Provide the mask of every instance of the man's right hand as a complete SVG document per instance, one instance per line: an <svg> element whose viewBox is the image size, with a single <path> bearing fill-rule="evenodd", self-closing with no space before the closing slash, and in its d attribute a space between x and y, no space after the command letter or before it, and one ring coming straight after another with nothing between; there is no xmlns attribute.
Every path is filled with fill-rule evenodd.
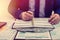
<svg viewBox="0 0 60 40"><path fill-rule="evenodd" d="M22 12L21 15L21 19L26 21L31 20L32 20L33 16L33 12L29 11L25 12Z"/></svg>

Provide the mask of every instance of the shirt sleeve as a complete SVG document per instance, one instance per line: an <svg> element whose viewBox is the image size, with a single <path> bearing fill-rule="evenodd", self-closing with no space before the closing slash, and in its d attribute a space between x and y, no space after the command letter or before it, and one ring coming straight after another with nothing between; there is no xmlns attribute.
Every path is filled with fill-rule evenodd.
<svg viewBox="0 0 60 40"><path fill-rule="evenodd" d="M55 0L54 5L54 12L60 15L60 0Z"/></svg>
<svg viewBox="0 0 60 40"><path fill-rule="evenodd" d="M9 3L8 10L9 12L14 18L19 19L20 19L19 16L21 14L22 10L20 10L18 5L19 5L18 1L16 0L11 0L10 5Z"/></svg>

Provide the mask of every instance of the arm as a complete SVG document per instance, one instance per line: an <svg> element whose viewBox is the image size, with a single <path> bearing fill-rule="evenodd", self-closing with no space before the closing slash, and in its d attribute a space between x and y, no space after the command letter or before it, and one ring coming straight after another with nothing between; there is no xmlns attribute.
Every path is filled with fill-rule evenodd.
<svg viewBox="0 0 60 40"><path fill-rule="evenodd" d="M59 4L60 0L54 0L54 6L53 4L54 8L53 6L54 14L52 14L49 20L49 22L53 25L58 24L60 21L60 2Z"/></svg>
<svg viewBox="0 0 60 40"><path fill-rule="evenodd" d="M19 5L18 2L20 1L15 0L11 0L11 1L8 8L9 13L15 18L18 19L20 19L19 16L22 11L22 10L19 9Z"/></svg>
<svg viewBox="0 0 60 40"><path fill-rule="evenodd" d="M29 10L28 4L29 6L28 2L29 4L28 0L24 1L26 0L11 0L10 4L8 8L8 10L13 17L17 19L28 20L32 19L33 16L31 16L33 15L26 12ZM31 12L30 11L30 13L31 13Z"/></svg>

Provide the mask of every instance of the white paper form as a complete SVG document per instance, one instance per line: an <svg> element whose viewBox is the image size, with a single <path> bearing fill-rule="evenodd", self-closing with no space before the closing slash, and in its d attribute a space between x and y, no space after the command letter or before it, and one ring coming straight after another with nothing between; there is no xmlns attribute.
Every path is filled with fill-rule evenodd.
<svg viewBox="0 0 60 40"><path fill-rule="evenodd" d="M27 33L18 32L16 38L14 39L51 39L50 36L49 32L40 33L36 33L26 32Z"/></svg>
<svg viewBox="0 0 60 40"><path fill-rule="evenodd" d="M32 27L31 22L32 21L26 21L20 20L16 20L14 26L12 27L17 28L23 28L28 27Z"/></svg>
<svg viewBox="0 0 60 40"><path fill-rule="evenodd" d="M48 27L52 28L52 25L48 22L49 18L35 18L34 21L34 27L43 27L47 28L45 27L50 28Z"/></svg>
<svg viewBox="0 0 60 40"><path fill-rule="evenodd" d="M34 18L33 22L34 21L34 23L33 23L34 25L32 25L32 21L26 21L20 20L16 20L14 26L12 27L16 29L20 29L23 30L20 28L24 28L24 31L28 29L30 30L35 30L37 28L38 29L39 28L40 29L41 28L50 30L55 28L48 22L48 19L50 18ZM34 29L32 29L32 28L33 28Z"/></svg>

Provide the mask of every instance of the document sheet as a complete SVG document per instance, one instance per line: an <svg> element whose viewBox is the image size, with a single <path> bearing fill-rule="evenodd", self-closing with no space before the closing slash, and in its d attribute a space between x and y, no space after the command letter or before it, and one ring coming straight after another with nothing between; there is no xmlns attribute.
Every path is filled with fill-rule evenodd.
<svg viewBox="0 0 60 40"><path fill-rule="evenodd" d="M16 38L14 39L51 39L49 32L40 33L36 33L28 32L24 33L22 32L18 32Z"/></svg>

